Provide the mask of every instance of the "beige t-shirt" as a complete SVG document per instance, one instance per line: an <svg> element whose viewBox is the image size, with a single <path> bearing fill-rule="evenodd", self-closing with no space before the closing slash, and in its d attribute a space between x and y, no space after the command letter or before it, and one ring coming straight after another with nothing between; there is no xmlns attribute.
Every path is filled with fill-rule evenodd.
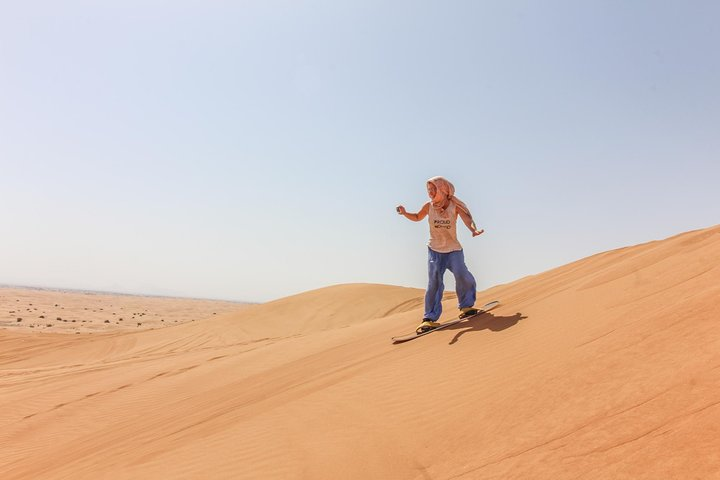
<svg viewBox="0 0 720 480"><path fill-rule="evenodd" d="M457 211L454 203L450 202L449 206L441 213L431 205L430 206L428 218L430 230L430 238L428 245L432 250L441 253L447 253L462 250L462 246L457 239L457 232L456 228L457 220Z"/></svg>

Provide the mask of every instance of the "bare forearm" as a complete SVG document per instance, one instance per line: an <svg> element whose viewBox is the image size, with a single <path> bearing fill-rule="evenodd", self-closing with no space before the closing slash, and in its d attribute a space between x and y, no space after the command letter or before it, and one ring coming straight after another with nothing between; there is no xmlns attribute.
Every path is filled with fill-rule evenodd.
<svg viewBox="0 0 720 480"><path fill-rule="evenodd" d="M407 212L403 206L401 205L396 208L398 214L402 215L406 218L413 221L420 221L426 217L428 213L428 203L422 207L420 211L416 213Z"/></svg>
<svg viewBox="0 0 720 480"><path fill-rule="evenodd" d="M415 213L405 212L401 214L406 218L413 221L417 221L416 222L421 220L419 217L419 213Z"/></svg>
<svg viewBox="0 0 720 480"><path fill-rule="evenodd" d="M460 216L464 223L471 232L475 236L482 234L485 230L478 229L472 217L464 212L460 212Z"/></svg>

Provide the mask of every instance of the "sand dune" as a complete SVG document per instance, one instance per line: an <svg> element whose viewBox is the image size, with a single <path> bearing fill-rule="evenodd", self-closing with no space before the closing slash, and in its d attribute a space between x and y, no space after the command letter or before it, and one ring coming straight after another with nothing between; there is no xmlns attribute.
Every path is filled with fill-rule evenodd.
<svg viewBox="0 0 720 480"><path fill-rule="evenodd" d="M195 322L157 330L70 335L0 330L0 479L273 478L334 479L342 478L411 479L651 479L720 478L720 226L650 243L602 253L556 269L479 293L478 303L500 298L502 305L490 313L405 344L391 345L390 337L413 329L422 314L422 290L378 285L342 285L314 291ZM447 318L453 315L455 299L449 294L444 304Z"/></svg>

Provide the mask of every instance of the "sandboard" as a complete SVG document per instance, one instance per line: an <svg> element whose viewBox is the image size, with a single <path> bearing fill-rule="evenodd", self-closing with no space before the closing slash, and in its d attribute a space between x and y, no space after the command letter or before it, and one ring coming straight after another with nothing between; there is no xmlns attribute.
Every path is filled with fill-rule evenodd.
<svg viewBox="0 0 720 480"><path fill-rule="evenodd" d="M488 303L481 307L478 312L474 315L462 318L457 318L441 323L441 325L428 331L421 333L414 333L402 336L392 337L392 343L400 343L415 339L443 329L461 322L481 315L491 310L500 305L500 302L496 300Z"/></svg>

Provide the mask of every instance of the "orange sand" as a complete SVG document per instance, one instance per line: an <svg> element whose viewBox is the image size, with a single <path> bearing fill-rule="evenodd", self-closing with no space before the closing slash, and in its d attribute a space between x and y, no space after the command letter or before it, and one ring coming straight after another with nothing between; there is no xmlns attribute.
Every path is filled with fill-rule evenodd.
<svg viewBox="0 0 720 480"><path fill-rule="evenodd" d="M577 262L480 293L478 304L497 298L504 303L493 312L405 344L392 345L389 337L413 330L422 314L422 290L376 285L340 285L164 329L71 335L0 330L0 479L209 479L708 479L720 477L720 226L660 241L599 254ZM455 301L450 294L444 303L447 319L453 314Z"/></svg>
<svg viewBox="0 0 720 480"><path fill-rule="evenodd" d="M209 316L238 311L245 308L247 304L223 301L165 297L157 297L35 288L0 287L0 328L41 332L71 333L84 332L107 332L121 330L142 330L169 326L204 319Z"/></svg>

